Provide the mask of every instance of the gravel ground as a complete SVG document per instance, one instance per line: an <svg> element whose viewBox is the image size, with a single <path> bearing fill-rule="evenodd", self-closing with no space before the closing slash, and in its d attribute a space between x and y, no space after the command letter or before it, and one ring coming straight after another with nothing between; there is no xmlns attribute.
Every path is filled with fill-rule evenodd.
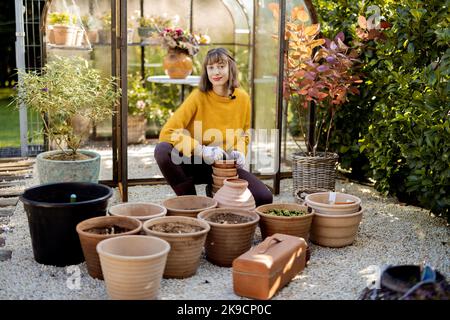
<svg viewBox="0 0 450 320"><path fill-rule="evenodd" d="M446 276L450 276L449 250L450 246L450 230L443 220L430 216L426 210L412 206L406 206L391 198L386 198L377 193L373 188L345 181L337 181L337 190L358 196L362 199L365 210L357 238L353 245L344 248L334 249L311 245L311 261L307 268L293 279L290 284L281 290L273 299L357 299L362 290L375 278L378 268L386 264L417 264L426 261ZM85 263L75 266L63 268L41 265L34 261L27 220L22 204L19 201L14 214L8 221L2 219L0 232L6 240L5 249L14 250L11 260L0 262L0 299L108 299L103 281L93 279L88 275ZM243 299L233 293L231 268L223 268L215 266L208 262L203 257L196 275L184 280L162 279L158 299ZM168 185L131 187L129 191L129 201L148 201L160 203L166 198L175 195ZM292 191L292 179L282 180L281 195L274 197L274 202L293 202ZM109 205L119 203L116 189L114 196ZM254 240L255 244L262 240L258 228ZM204 194L204 185L197 186L198 194ZM28 186L37 184L37 177L28 182ZM148 163L141 162L136 165L142 168L147 167ZM79 273L79 284L74 280Z"/></svg>

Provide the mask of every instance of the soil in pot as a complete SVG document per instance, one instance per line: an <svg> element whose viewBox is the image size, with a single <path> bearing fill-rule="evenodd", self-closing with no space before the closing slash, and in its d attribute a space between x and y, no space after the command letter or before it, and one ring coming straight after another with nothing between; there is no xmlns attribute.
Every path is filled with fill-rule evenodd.
<svg viewBox="0 0 450 320"><path fill-rule="evenodd" d="M53 154L50 155L45 157L45 159L59 161L70 161L83 160L87 160L93 158L92 156L81 153L75 153L77 154L69 153L67 154L62 152L61 153Z"/></svg>
<svg viewBox="0 0 450 320"><path fill-rule="evenodd" d="M111 226L102 228L93 228L86 230L85 231L90 233L104 235L110 235L119 234L131 231L132 229L125 228L115 225Z"/></svg>
<svg viewBox="0 0 450 320"><path fill-rule="evenodd" d="M223 224L237 224L246 223L252 221L253 219L241 215L237 215L232 213L224 212L226 213L218 213L210 217L206 218L206 220L216 223Z"/></svg>
<svg viewBox="0 0 450 320"><path fill-rule="evenodd" d="M154 231L168 233L178 233L176 234L185 233L191 233L198 232L202 230L204 230L204 228L184 223L176 222L166 222L168 223L163 223L155 225L149 227L149 229Z"/></svg>

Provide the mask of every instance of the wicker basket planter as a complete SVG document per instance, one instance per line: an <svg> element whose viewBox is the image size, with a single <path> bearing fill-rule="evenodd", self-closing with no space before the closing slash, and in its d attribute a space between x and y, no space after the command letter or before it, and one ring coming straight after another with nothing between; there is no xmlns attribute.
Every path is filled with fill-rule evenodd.
<svg viewBox="0 0 450 320"><path fill-rule="evenodd" d="M303 190L312 189L325 189L334 191L335 189L336 170L338 159L338 155L335 153L326 153L326 158L324 152L318 152L315 157L302 153L294 153L292 156L293 166L292 164L293 176L294 192L299 189Z"/></svg>

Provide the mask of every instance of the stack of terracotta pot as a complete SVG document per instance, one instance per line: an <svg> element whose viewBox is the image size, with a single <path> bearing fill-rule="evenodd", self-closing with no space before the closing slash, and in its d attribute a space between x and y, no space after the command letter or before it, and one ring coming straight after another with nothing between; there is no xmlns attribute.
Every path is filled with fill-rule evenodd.
<svg viewBox="0 0 450 320"><path fill-rule="evenodd" d="M224 180L229 178L234 179L238 178L237 170L235 160L219 160L215 161L212 167L213 168L213 172L212 176L213 180L212 190L213 196L223 185Z"/></svg>
<svg viewBox="0 0 450 320"><path fill-rule="evenodd" d="M323 246L332 247L343 247L352 244L356 237L360 223L362 219L363 209L361 205L361 199L352 195L336 192L321 192L308 195L305 199L306 205L314 210L314 215L311 230L310 238L313 243Z"/></svg>

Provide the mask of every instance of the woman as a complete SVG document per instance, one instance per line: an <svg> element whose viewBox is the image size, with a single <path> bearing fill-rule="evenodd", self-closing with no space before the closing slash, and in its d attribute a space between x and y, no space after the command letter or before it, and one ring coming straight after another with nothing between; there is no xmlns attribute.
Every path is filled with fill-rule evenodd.
<svg viewBox="0 0 450 320"><path fill-rule="evenodd" d="M162 173L177 195L196 195L195 184L208 184L206 194L210 194L212 179L212 169L211 165L215 160L224 159L235 159L239 178L249 181L248 187L255 199L256 206L269 203L273 200L272 193L257 177L243 169L250 136L246 133L250 126L250 114L251 110L249 96L244 90L239 89L238 74L236 63L226 49L219 48L209 50L203 64L199 87L192 92L163 127L160 136L160 142L155 149L155 158Z"/></svg>

